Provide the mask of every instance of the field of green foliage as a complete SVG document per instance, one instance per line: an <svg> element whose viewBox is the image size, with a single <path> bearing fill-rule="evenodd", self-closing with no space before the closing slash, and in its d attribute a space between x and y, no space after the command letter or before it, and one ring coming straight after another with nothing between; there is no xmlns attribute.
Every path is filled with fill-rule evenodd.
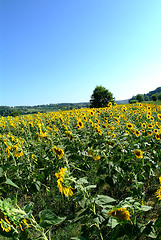
<svg viewBox="0 0 161 240"><path fill-rule="evenodd" d="M53 240L57 239L94 240L137 239L160 239L161 231L161 105L139 103L133 104L119 105L110 103L104 108L84 108L77 110L61 111L13 117L0 117L0 124L0 231L1 239L13 239L32 240L36 239Z"/></svg>

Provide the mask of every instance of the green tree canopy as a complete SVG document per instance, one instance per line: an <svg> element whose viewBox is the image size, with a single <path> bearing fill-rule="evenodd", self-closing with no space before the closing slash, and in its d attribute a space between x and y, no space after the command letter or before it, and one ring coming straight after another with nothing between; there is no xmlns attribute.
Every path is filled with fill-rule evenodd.
<svg viewBox="0 0 161 240"><path fill-rule="evenodd" d="M91 96L90 103L90 107L93 108L106 107L109 102L113 102L114 100L113 94L108 90L105 88L101 86L96 86L96 88L94 90L92 95Z"/></svg>
<svg viewBox="0 0 161 240"><path fill-rule="evenodd" d="M136 95L136 99L139 103L140 102L144 101L144 98L142 94L138 94Z"/></svg>
<svg viewBox="0 0 161 240"><path fill-rule="evenodd" d="M161 92L158 96L158 100L160 100L161 102Z"/></svg>
<svg viewBox="0 0 161 240"><path fill-rule="evenodd" d="M155 94L152 95L152 100L155 101L157 101L157 95Z"/></svg>

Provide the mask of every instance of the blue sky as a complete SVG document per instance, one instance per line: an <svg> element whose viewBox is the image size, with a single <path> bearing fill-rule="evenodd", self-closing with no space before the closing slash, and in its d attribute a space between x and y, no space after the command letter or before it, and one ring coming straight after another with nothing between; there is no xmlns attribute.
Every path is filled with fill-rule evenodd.
<svg viewBox="0 0 161 240"><path fill-rule="evenodd" d="M111 91L116 100L121 100L129 98L139 93L146 93L156 88L161 86L161 0L137 0L133 1L127 0L13 0L0 0L0 105L13 106L58 103L88 102L95 87L101 85Z"/></svg>

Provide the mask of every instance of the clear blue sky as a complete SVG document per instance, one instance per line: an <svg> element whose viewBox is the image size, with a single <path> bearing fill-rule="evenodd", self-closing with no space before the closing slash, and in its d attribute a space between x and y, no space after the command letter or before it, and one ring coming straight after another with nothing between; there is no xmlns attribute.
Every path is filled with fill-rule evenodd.
<svg viewBox="0 0 161 240"><path fill-rule="evenodd" d="M0 105L12 106L45 104L56 103L72 103L89 101L92 93L95 87L101 85L111 91L116 100L121 100L129 98L139 93L146 93L156 88L161 86L161 0L0 0Z"/></svg>

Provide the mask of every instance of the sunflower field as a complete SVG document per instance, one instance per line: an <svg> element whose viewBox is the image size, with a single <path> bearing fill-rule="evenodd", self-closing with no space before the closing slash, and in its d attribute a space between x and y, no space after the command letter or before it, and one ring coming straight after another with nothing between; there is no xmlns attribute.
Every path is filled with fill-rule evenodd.
<svg viewBox="0 0 161 240"><path fill-rule="evenodd" d="M161 239L161 109L161 105L147 104L141 103L121 105L109 103L106 108L86 108L63 111L44 113L14 117L0 117L0 124L0 231L1 239L24 239L28 240L41 239L47 240L62 239L88 240L143 239Z"/></svg>

